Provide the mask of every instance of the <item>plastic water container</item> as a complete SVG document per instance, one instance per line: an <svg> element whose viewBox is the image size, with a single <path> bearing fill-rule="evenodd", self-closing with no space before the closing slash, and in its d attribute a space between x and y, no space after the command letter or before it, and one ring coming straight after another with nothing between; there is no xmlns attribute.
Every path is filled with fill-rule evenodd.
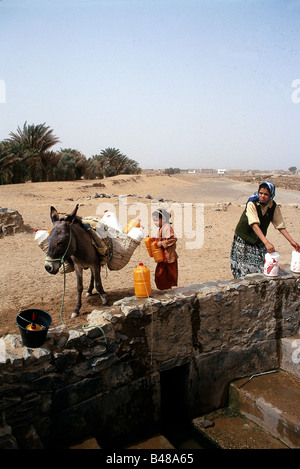
<svg viewBox="0 0 300 469"><path fill-rule="evenodd" d="M39 229L35 230L35 242L36 240L39 244L41 242L49 236L49 234L47 230L43 229Z"/></svg>
<svg viewBox="0 0 300 469"><path fill-rule="evenodd" d="M296 273L300 273L300 252L294 251L292 252L291 267L291 271Z"/></svg>
<svg viewBox="0 0 300 469"><path fill-rule="evenodd" d="M148 236L147 236L144 241L149 255L151 257L153 257L152 249L151 245L152 247L152 238Z"/></svg>
<svg viewBox="0 0 300 469"><path fill-rule="evenodd" d="M134 219L131 219L124 230L123 229L124 233L128 234L131 230L131 229L135 227L138 228L140 227L140 219L138 218Z"/></svg>
<svg viewBox="0 0 300 469"><path fill-rule="evenodd" d="M144 237L144 232L142 227L134 227L128 232L128 236L138 241L141 241Z"/></svg>
<svg viewBox="0 0 300 469"><path fill-rule="evenodd" d="M121 230L117 217L115 213L107 210L105 210L104 214L100 221L109 226L119 231L121 231Z"/></svg>
<svg viewBox="0 0 300 469"><path fill-rule="evenodd" d="M136 297L144 298L146 297L150 297L151 293L150 271L147 267L142 264L144 263L139 263L138 267L135 268L133 273L134 279L134 288Z"/></svg>
<svg viewBox="0 0 300 469"><path fill-rule="evenodd" d="M163 252L161 248L157 246L157 241L153 241L151 247L153 257L156 263L157 262L161 262L164 260L164 256Z"/></svg>
<svg viewBox="0 0 300 469"><path fill-rule="evenodd" d="M273 277L278 276L279 272L279 255L276 251L272 253L266 253L264 263L264 275Z"/></svg>
<svg viewBox="0 0 300 469"><path fill-rule="evenodd" d="M47 252L48 248L48 239L49 233L47 230L43 229L38 229L40 230L35 230L35 241L37 241L40 248L45 252Z"/></svg>

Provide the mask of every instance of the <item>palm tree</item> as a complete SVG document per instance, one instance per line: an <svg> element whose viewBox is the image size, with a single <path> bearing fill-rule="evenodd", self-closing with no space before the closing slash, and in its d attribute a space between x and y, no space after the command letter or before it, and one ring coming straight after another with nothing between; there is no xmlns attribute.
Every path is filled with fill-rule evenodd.
<svg viewBox="0 0 300 469"><path fill-rule="evenodd" d="M24 148L26 161L30 168L32 182L40 179L47 180L47 171L49 164L49 159L51 155L50 148L59 142L59 138L53 135L53 130L46 126L45 123L37 125L28 125L25 121L22 131L19 126L16 133L11 132L10 135L11 136L10 140L20 145Z"/></svg>
<svg viewBox="0 0 300 469"><path fill-rule="evenodd" d="M141 172L141 168L140 168L138 163L135 160L127 158L126 166L122 172L124 174L140 174Z"/></svg>
<svg viewBox="0 0 300 469"><path fill-rule="evenodd" d="M13 142L8 141L4 140L5 141L0 142L0 184L17 183L25 182L28 176L27 166L24 163L24 156L25 150L22 146Z"/></svg>
<svg viewBox="0 0 300 469"><path fill-rule="evenodd" d="M47 181L52 181L56 180L55 175L56 170L59 160L60 156L58 152L53 151L49 151L48 153L47 151Z"/></svg>
<svg viewBox="0 0 300 469"><path fill-rule="evenodd" d="M101 156L106 159L105 174L107 176L113 176L124 173L128 172L135 173L140 171L138 167L138 163L130 159L119 151L118 149L112 148L107 148L101 151Z"/></svg>
<svg viewBox="0 0 300 469"><path fill-rule="evenodd" d="M88 159L87 162L85 174L85 177L89 179L94 179L98 178L103 179L105 174L105 169L107 162L106 158L104 156L100 155L94 155Z"/></svg>
<svg viewBox="0 0 300 469"><path fill-rule="evenodd" d="M71 149L62 149L57 155L57 162L56 166L54 170L54 176L56 180L77 180L81 178L84 174L86 169L86 157L77 150Z"/></svg>
<svg viewBox="0 0 300 469"><path fill-rule="evenodd" d="M121 156L123 156L118 149L112 148L109 147L104 150L102 150L100 154L106 162L105 165L105 176L109 177L118 174L116 168L115 169L118 160L119 160Z"/></svg>

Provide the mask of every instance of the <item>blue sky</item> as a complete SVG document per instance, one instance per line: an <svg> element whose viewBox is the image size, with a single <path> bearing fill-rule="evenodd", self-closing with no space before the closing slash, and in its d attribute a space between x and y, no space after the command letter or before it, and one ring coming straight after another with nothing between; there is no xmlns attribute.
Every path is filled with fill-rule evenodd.
<svg viewBox="0 0 300 469"><path fill-rule="evenodd" d="M0 5L0 140L6 138L26 121L30 124L46 123L62 141L53 149L76 148L88 158L112 146L139 163L142 168L165 168L169 167L194 168L287 169L291 166L300 167L300 37L300 0L1 0Z"/></svg>

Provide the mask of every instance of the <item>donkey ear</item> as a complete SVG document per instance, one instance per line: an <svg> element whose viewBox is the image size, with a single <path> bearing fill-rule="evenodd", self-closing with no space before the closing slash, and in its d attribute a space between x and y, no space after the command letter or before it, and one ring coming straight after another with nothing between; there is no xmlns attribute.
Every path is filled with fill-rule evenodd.
<svg viewBox="0 0 300 469"><path fill-rule="evenodd" d="M76 216L79 205L78 203L75 208L71 214L67 215L67 218L66 216L65 221L72 223L73 223L74 220Z"/></svg>
<svg viewBox="0 0 300 469"><path fill-rule="evenodd" d="M50 212L50 217L53 223L57 221L59 221L59 215L56 209L52 206L51 205Z"/></svg>

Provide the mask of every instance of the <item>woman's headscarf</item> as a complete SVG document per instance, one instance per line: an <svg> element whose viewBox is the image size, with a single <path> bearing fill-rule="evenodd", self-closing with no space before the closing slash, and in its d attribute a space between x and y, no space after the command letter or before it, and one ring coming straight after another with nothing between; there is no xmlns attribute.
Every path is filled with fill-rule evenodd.
<svg viewBox="0 0 300 469"><path fill-rule="evenodd" d="M269 189L270 197L266 204L272 199L274 199L275 195L275 185L271 182L267 181L263 181L259 186L258 191L253 194L248 200L247 203L250 201L257 202L259 202L259 191L262 186L264 186Z"/></svg>

